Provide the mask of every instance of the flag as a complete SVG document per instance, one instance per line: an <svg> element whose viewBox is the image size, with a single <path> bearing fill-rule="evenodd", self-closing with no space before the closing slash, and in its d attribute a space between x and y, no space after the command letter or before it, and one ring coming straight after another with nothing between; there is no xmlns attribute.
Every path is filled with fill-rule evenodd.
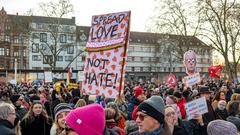
<svg viewBox="0 0 240 135"><path fill-rule="evenodd" d="M172 73L170 73L168 78L166 82L166 84L171 85L172 87L176 87L175 86L177 82L177 80L174 74Z"/></svg>
<svg viewBox="0 0 240 135"><path fill-rule="evenodd" d="M70 84L70 81L72 77L72 69L70 65L68 67L67 82L67 85Z"/></svg>

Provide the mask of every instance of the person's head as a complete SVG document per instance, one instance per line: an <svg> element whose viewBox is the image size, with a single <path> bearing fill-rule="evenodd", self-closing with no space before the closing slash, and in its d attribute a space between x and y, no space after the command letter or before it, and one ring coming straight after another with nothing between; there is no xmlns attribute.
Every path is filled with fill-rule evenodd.
<svg viewBox="0 0 240 135"><path fill-rule="evenodd" d="M205 97L207 101L210 101L211 92L209 87L207 86L201 86L199 90L199 93L197 93L201 96L199 97Z"/></svg>
<svg viewBox="0 0 240 135"><path fill-rule="evenodd" d="M65 119L66 121L65 133L68 135L80 135L84 134L89 135L102 135L104 131L105 127L105 113L103 108L98 104L91 104L81 107L77 108L73 110L67 115Z"/></svg>
<svg viewBox="0 0 240 135"><path fill-rule="evenodd" d="M191 75L195 73L196 71L196 65L197 61L195 52L191 50L190 50L186 52L185 52L184 56L184 60L183 63L186 68L186 73L189 75Z"/></svg>
<svg viewBox="0 0 240 135"><path fill-rule="evenodd" d="M166 97L166 105L176 104L177 102L176 98L172 95L170 95Z"/></svg>
<svg viewBox="0 0 240 135"><path fill-rule="evenodd" d="M147 132L151 132L158 128L165 123L164 118L165 113L164 106L165 108L164 102L162 98L163 97L157 96L153 96L148 99L144 101L138 106L137 111L137 117L136 121L139 128L139 132L142 133Z"/></svg>
<svg viewBox="0 0 240 135"><path fill-rule="evenodd" d="M113 108L105 108L105 113L106 125L107 127L110 126L112 127L113 125L116 126L116 122L114 118L116 113Z"/></svg>
<svg viewBox="0 0 240 135"><path fill-rule="evenodd" d="M114 102L109 102L106 107L108 108L112 108L113 109L115 113L114 118L115 120L119 120L120 118L120 112L116 103Z"/></svg>
<svg viewBox="0 0 240 135"><path fill-rule="evenodd" d="M17 107L21 106L23 104L23 100L24 100L22 96L18 94L14 95L13 94L10 98L11 102Z"/></svg>
<svg viewBox="0 0 240 135"><path fill-rule="evenodd" d="M74 108L81 107L85 106L86 105L86 101L83 99L79 99L75 105Z"/></svg>
<svg viewBox="0 0 240 135"><path fill-rule="evenodd" d="M219 110L224 111L222 110L226 109L226 101L225 100L221 100L218 102L218 106L217 106Z"/></svg>
<svg viewBox="0 0 240 135"><path fill-rule="evenodd" d="M70 111L72 110L71 106L66 103L61 103L57 105L57 107L56 105L54 109L55 123L57 126L57 131L58 133L62 131L65 127L65 118Z"/></svg>
<svg viewBox="0 0 240 135"><path fill-rule="evenodd" d="M182 98L182 94L181 93L176 91L176 93L175 91L173 95L176 99L178 103Z"/></svg>
<svg viewBox="0 0 240 135"><path fill-rule="evenodd" d="M0 119L4 120L8 120L13 126L14 124L14 122L16 118L16 114L14 106L8 103L0 103Z"/></svg>
<svg viewBox="0 0 240 135"><path fill-rule="evenodd" d="M169 124L176 125L178 125L178 117L176 112L172 106L171 105L167 105L165 108L165 120L168 124L169 121Z"/></svg>
<svg viewBox="0 0 240 135"><path fill-rule="evenodd" d="M217 101L221 100L225 100L226 99L225 94L223 91L220 91L216 93L214 100L218 100Z"/></svg>
<svg viewBox="0 0 240 135"><path fill-rule="evenodd" d="M134 94L135 98L136 98L140 101L146 100L144 99L147 97L145 97L143 89L139 87L137 87L134 92Z"/></svg>
<svg viewBox="0 0 240 135"><path fill-rule="evenodd" d="M212 121L208 124L207 129L207 131L208 135L237 135L238 131L236 126L232 123L224 120L215 120L213 121Z"/></svg>
<svg viewBox="0 0 240 135"><path fill-rule="evenodd" d="M240 118L232 116L228 116L230 117L227 117L227 121L228 121L232 123L237 127L239 133L240 131Z"/></svg>
<svg viewBox="0 0 240 135"><path fill-rule="evenodd" d="M234 101L231 103L230 104L228 112L230 116L237 116L235 115L239 114L240 111L238 110L240 109L239 104L240 106L239 102L235 101Z"/></svg>

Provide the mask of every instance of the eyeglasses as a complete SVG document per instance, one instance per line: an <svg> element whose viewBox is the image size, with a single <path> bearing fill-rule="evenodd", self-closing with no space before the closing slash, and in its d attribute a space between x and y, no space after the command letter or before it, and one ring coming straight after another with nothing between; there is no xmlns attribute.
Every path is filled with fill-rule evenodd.
<svg viewBox="0 0 240 135"><path fill-rule="evenodd" d="M175 115L177 113L173 112L170 112L166 114L165 113L166 117L170 117L171 115Z"/></svg>
<svg viewBox="0 0 240 135"><path fill-rule="evenodd" d="M195 59L186 59L187 63L191 64L189 63L194 64L195 64L196 60L195 62Z"/></svg>
<svg viewBox="0 0 240 135"><path fill-rule="evenodd" d="M148 115L144 114L138 114L136 115L137 117L138 118L142 121L144 121L144 118Z"/></svg>

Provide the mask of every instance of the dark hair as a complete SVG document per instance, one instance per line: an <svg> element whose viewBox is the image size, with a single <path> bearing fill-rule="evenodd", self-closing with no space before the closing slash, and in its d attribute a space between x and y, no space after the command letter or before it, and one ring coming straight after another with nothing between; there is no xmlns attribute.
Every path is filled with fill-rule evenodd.
<svg viewBox="0 0 240 135"><path fill-rule="evenodd" d="M224 95L226 94L222 91L218 91L213 99L214 102L214 100L219 101L220 99L220 94L223 93L224 93Z"/></svg>

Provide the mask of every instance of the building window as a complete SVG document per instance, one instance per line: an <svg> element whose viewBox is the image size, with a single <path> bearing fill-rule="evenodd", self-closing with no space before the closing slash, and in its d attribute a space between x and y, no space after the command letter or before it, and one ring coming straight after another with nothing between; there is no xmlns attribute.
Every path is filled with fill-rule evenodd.
<svg viewBox="0 0 240 135"><path fill-rule="evenodd" d="M10 49L6 49L6 54L8 57L10 53L9 50Z"/></svg>
<svg viewBox="0 0 240 135"><path fill-rule="evenodd" d="M19 56L19 52L18 51L14 51L14 57L18 57Z"/></svg>
<svg viewBox="0 0 240 135"><path fill-rule="evenodd" d="M149 71L151 72L152 71L152 67L149 67Z"/></svg>
<svg viewBox="0 0 240 135"><path fill-rule="evenodd" d="M26 50L24 48L23 52L23 56L26 57Z"/></svg>
<svg viewBox="0 0 240 135"><path fill-rule="evenodd" d="M0 55L3 56L4 54L5 48L0 48Z"/></svg>
<svg viewBox="0 0 240 135"><path fill-rule="evenodd" d="M142 72L143 71L143 67L140 67L140 71Z"/></svg>
<svg viewBox="0 0 240 135"><path fill-rule="evenodd" d="M44 55L43 58L43 64L48 64L52 63L53 60L52 55Z"/></svg>
<svg viewBox="0 0 240 135"><path fill-rule="evenodd" d="M63 61L63 56L57 56L57 61Z"/></svg>
<svg viewBox="0 0 240 135"><path fill-rule="evenodd" d="M65 61L72 61L73 60L73 56L65 56Z"/></svg>
<svg viewBox="0 0 240 135"><path fill-rule="evenodd" d="M32 46L32 52L34 53L38 53L39 51L39 44L37 43L33 43Z"/></svg>
<svg viewBox="0 0 240 135"><path fill-rule="evenodd" d="M74 52L74 46L71 46L67 47L67 54L73 54Z"/></svg>
<svg viewBox="0 0 240 135"><path fill-rule="evenodd" d="M135 57L130 57L133 59L130 61L135 61Z"/></svg>
<svg viewBox="0 0 240 135"><path fill-rule="evenodd" d="M68 35L68 40L70 41L74 41L74 35Z"/></svg>
<svg viewBox="0 0 240 135"><path fill-rule="evenodd" d="M60 43L66 43L67 38L66 35L67 34L60 34Z"/></svg>
<svg viewBox="0 0 240 135"><path fill-rule="evenodd" d="M41 55L33 55L32 58L33 61L41 61Z"/></svg>
<svg viewBox="0 0 240 135"><path fill-rule="evenodd" d="M45 33L40 33L40 42L47 42L47 34Z"/></svg>
<svg viewBox="0 0 240 135"><path fill-rule="evenodd" d="M7 42L10 42L10 37L11 36L5 35L5 39L3 39Z"/></svg>
<svg viewBox="0 0 240 135"><path fill-rule="evenodd" d="M17 44L19 43L19 36L14 36L14 41L13 42Z"/></svg>
<svg viewBox="0 0 240 135"><path fill-rule="evenodd" d="M135 69L134 67L133 67L131 67L131 71L133 71L134 73Z"/></svg>
<svg viewBox="0 0 240 135"><path fill-rule="evenodd" d="M33 39L39 39L40 37L39 38L39 33L33 33L32 36Z"/></svg>

